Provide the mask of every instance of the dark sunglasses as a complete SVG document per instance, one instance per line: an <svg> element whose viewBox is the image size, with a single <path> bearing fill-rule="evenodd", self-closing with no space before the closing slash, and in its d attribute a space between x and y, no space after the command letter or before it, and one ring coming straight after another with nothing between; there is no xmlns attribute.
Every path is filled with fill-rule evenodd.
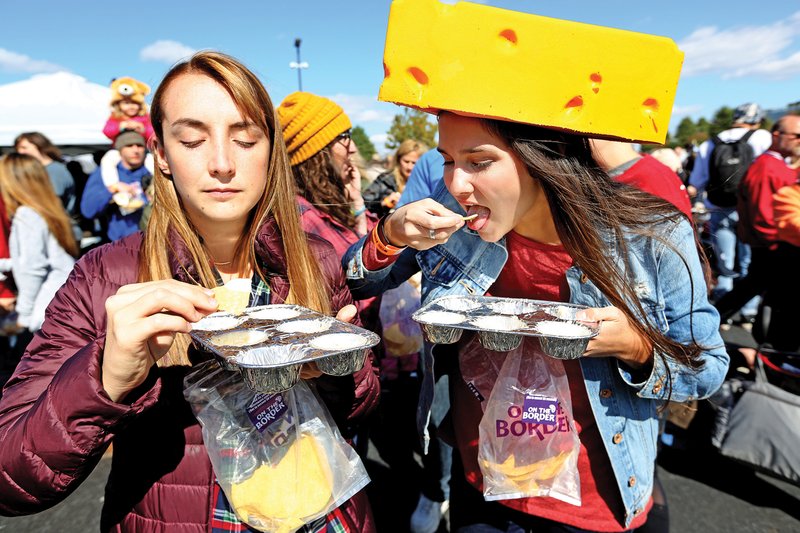
<svg viewBox="0 0 800 533"><path fill-rule="evenodd" d="M800 133L785 132L781 131L780 134L787 136L796 140L799 139L800 139Z"/></svg>

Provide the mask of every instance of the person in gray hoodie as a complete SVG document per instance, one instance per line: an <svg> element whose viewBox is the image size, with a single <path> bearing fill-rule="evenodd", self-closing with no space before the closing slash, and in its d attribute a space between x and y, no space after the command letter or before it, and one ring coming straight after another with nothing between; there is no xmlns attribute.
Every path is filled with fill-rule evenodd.
<svg viewBox="0 0 800 533"><path fill-rule="evenodd" d="M27 330L33 332L40 328L44 320L45 309L56 292L66 280L80 251L73 234L70 220L51 184L45 167L34 157L17 153L12 153L0 158L0 192L12 222L9 240L10 258L0 260L0 272L12 272L18 291L16 305L16 323L6 324L8 332Z"/></svg>

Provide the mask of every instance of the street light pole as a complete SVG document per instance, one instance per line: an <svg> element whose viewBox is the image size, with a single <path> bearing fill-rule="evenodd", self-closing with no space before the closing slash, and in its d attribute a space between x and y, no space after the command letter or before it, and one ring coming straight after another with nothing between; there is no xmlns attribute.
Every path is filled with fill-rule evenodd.
<svg viewBox="0 0 800 533"><path fill-rule="evenodd" d="M300 50L301 42L301 38L296 38L294 44L296 49L296 53L297 61L290 62L290 68L297 69L298 77L298 83L299 91L302 91L302 82L301 73L302 69L308 68L309 64L306 62L301 62Z"/></svg>

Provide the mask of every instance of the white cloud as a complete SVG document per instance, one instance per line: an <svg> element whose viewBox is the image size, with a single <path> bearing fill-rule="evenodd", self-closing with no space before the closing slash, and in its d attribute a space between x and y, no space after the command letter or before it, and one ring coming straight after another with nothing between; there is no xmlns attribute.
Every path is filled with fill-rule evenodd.
<svg viewBox="0 0 800 533"><path fill-rule="evenodd" d="M786 19L771 24L760 26L747 26L723 29L712 26L699 28L679 43L679 47L686 53L683 71L684 76L708 74L720 74L724 79L757 75L777 79L784 79L800 74L800 52L792 53L788 50L800 33L800 10Z"/></svg>
<svg viewBox="0 0 800 533"><path fill-rule="evenodd" d="M397 108L392 104L377 101L375 97L343 94L330 95L330 99L341 105L354 125L370 122L377 123L386 123L386 129L397 112Z"/></svg>
<svg viewBox="0 0 800 533"><path fill-rule="evenodd" d="M159 40L143 48L140 52L140 59L144 61L154 61L172 64L194 54L196 50L179 42L170 40Z"/></svg>
<svg viewBox="0 0 800 533"><path fill-rule="evenodd" d="M673 117L680 116L684 116L696 114L702 110L704 106L697 104L692 104L688 105L674 105L672 115Z"/></svg>
<svg viewBox="0 0 800 533"><path fill-rule="evenodd" d="M381 133L379 134L370 135L369 140L377 147L379 146L384 147L386 142L388 139L388 133Z"/></svg>
<svg viewBox="0 0 800 533"><path fill-rule="evenodd" d="M28 56L0 48L0 70L11 73L49 73L61 71L67 71L67 69L56 64L46 61L33 59Z"/></svg>

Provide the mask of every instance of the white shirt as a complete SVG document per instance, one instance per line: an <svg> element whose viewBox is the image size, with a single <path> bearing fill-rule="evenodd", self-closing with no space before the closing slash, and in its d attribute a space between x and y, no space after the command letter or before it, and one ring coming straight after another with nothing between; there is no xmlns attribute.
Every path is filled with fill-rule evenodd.
<svg viewBox="0 0 800 533"><path fill-rule="evenodd" d="M698 194L705 190L709 180L709 166L710 156L714 146L713 140L709 139L700 145L691 175L689 179L689 184L697 189ZM753 148L754 154L754 159L758 157L770 148L772 143L772 135L769 131L762 129L758 129L752 134L748 140L748 144ZM722 142L729 142L738 140L744 136L751 129L740 127L723 130L718 136ZM706 205L710 207L717 207L712 204L706 200Z"/></svg>

